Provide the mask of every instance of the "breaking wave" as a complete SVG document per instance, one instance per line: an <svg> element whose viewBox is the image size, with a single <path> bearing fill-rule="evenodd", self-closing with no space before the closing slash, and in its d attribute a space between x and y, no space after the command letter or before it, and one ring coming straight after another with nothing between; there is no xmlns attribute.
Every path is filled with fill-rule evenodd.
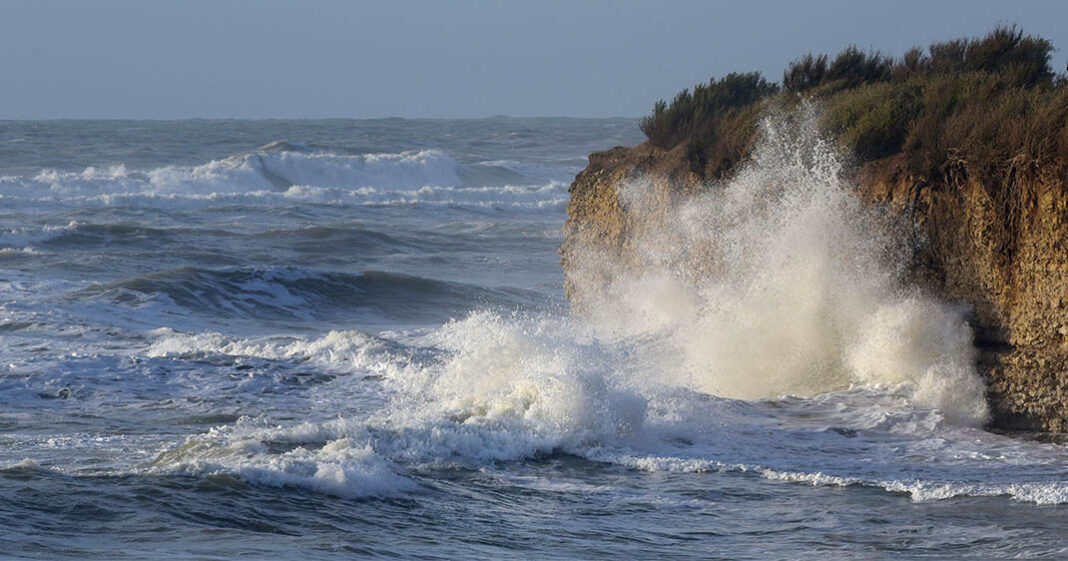
<svg viewBox="0 0 1068 561"><path fill-rule="evenodd" d="M908 386L853 387L807 398L790 396L752 400L729 399L665 383L655 366L633 358L643 350L637 341L609 343L598 340L586 326L564 318L475 312L405 344L351 332L333 332L319 338L295 338L282 341L160 331L146 355L177 360L204 360L205 352L277 360L312 360L325 371L371 374L381 381L383 407L370 416L348 417L346 404L369 389L340 377L327 390L329 406L317 414L324 418L286 427L249 419L196 436L142 468L154 473L227 474L261 485L294 487L350 497L391 496L420 490L426 475L445 468L490 469L499 464L561 454L646 472L729 472L796 484L876 487L924 501L963 496L1002 496L1043 504L1068 503L1068 489L1055 470L1066 458L1061 446L1025 442L950 423L937 411L914 406Z"/></svg>
<svg viewBox="0 0 1068 561"><path fill-rule="evenodd" d="M342 154L276 141L251 153L241 154L195 166L168 166L147 170L131 170L121 164L106 168L90 167L78 172L43 169L35 175L0 177L0 200L11 206L34 207L47 204L181 208L225 204L268 204L288 201L333 204L441 204L510 205L558 208L566 202L566 185L559 179L560 171L549 172L536 167L533 179L509 168L509 162L460 163L440 151L432 149L380 154Z"/></svg>

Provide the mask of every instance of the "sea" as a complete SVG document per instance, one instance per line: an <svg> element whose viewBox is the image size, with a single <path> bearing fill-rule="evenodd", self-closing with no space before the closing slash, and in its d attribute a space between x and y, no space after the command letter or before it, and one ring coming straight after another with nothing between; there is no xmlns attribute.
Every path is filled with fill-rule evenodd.
<svg viewBox="0 0 1068 561"><path fill-rule="evenodd" d="M470 120L352 120L0 121L0 559L214 560L455 559L1068 559L1068 449L1055 441L991 431L965 304L940 301L901 280L914 231L856 203L849 193L848 160L819 138L806 115L769 116L753 163L696 198L668 208L660 228L644 228L623 265L596 246L579 250L570 279L582 303L568 303L560 259L570 184L594 151L643 142L637 119L493 118ZM652 184L637 180L620 187L619 203L632 211L659 204Z"/></svg>

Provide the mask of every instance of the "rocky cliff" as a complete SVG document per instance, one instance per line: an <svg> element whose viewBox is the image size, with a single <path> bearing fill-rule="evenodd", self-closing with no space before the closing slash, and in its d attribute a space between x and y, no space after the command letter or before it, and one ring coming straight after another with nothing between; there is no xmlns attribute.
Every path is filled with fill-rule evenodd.
<svg viewBox="0 0 1068 561"><path fill-rule="evenodd" d="M857 197L912 225L916 248L907 267L907 280L944 299L968 305L979 356L979 371L986 379L994 427L1068 433L1068 178L1063 166L1038 165L1024 161L1014 162L996 190L983 183L965 161L950 162L934 182L910 174L903 154L863 164L850 175ZM561 250L568 295L579 314L588 300L583 291L596 290L600 282L589 275L612 275L610 267L579 267L591 252L625 267L637 239L669 217L668 208L702 190L706 184L687 159L684 147L667 151L645 144L631 148L620 147L590 155L589 164L571 184L564 244ZM647 187L646 204L631 208L620 192L622 186L640 177Z"/></svg>

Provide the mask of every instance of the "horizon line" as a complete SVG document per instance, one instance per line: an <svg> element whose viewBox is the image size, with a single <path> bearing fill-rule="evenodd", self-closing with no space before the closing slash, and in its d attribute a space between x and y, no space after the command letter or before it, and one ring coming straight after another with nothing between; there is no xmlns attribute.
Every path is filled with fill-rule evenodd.
<svg viewBox="0 0 1068 561"><path fill-rule="evenodd" d="M606 120L617 119L636 120L644 116L596 116L552 115L518 116L499 114L490 116L472 117L407 117L397 116L375 117L12 117L0 116L0 122L25 121L176 121L337 121L341 120L358 121L373 121L394 120L417 121L465 121L503 119L562 119L585 120Z"/></svg>

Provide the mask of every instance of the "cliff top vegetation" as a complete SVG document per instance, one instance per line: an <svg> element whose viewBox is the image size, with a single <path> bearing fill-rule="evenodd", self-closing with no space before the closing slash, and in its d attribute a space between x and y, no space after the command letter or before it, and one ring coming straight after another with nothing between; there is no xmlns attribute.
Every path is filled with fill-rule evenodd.
<svg viewBox="0 0 1068 561"><path fill-rule="evenodd" d="M824 54L807 54L792 62L784 71L781 83L770 82L758 73L733 73L680 92L670 103L660 100L640 125L650 144L661 149L682 151L692 171L707 179L721 179L747 157L755 140L759 116L771 105L792 106L807 98L817 98L825 107L822 128L857 156L860 163L896 156L914 175L933 180L964 170L1000 191L1012 188L1006 177L1068 161L1068 80L1052 71L1050 60L1053 47L1049 40L1029 35L1015 27L998 26L984 37L934 43L925 49L914 47L898 58L849 46L832 59Z"/></svg>

